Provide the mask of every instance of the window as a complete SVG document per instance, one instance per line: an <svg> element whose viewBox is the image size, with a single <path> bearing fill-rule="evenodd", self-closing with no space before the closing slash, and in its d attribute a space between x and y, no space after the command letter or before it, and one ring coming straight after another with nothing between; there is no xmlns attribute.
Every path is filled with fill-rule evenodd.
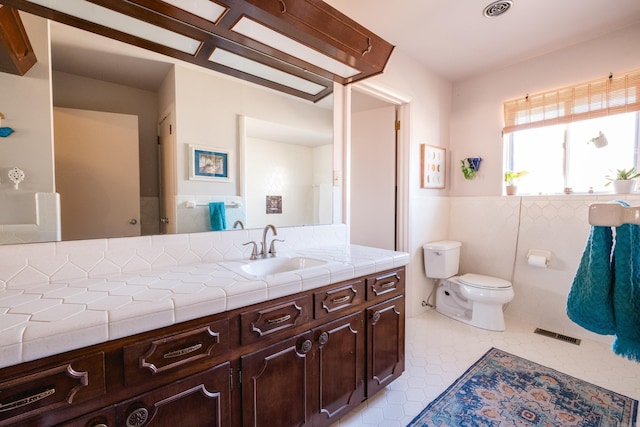
<svg viewBox="0 0 640 427"><path fill-rule="evenodd" d="M638 167L638 119L639 113L627 113L564 124L523 130L505 135L507 151L505 168L518 171L525 170L530 173L518 183L520 194L551 194L563 192L565 188L571 188L574 193L601 192L609 191L610 187L605 187L606 181L605 177L617 169L624 168ZM599 136L601 131L609 144L601 147L591 140Z"/></svg>
<svg viewBox="0 0 640 427"><path fill-rule="evenodd" d="M505 169L529 171L527 177L519 182L519 192L523 194L548 194L561 193L567 188L576 193L599 192L608 191L605 177L620 169L638 168L639 162L638 154L640 119L640 70L613 78L613 74L607 78L530 96L505 103L505 127L503 131L505 148ZM607 142L602 144L603 138L593 141L602 133Z"/></svg>

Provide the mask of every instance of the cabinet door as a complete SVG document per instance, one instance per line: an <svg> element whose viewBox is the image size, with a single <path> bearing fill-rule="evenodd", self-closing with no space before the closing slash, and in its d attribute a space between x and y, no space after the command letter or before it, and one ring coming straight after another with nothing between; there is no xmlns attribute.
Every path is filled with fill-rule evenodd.
<svg viewBox="0 0 640 427"><path fill-rule="evenodd" d="M226 362L208 370L160 388L151 391L118 405L117 410L118 426L129 427L164 427L168 426L195 427L230 426L230 363Z"/></svg>
<svg viewBox="0 0 640 427"><path fill-rule="evenodd" d="M311 357L313 344L311 333L306 333L285 340L261 350L241 357L242 371L242 415L244 427L289 427L310 425L310 416L307 405L309 400L308 391L313 389L314 378Z"/></svg>
<svg viewBox="0 0 640 427"><path fill-rule="evenodd" d="M316 393L311 408L314 414L313 426L328 426L355 407L359 405L364 399L364 385L366 356L365 351L365 339L364 312L359 312L329 323L313 331L313 335L315 339L314 364L318 374L318 388L312 392Z"/></svg>
<svg viewBox="0 0 640 427"><path fill-rule="evenodd" d="M367 335L367 367L367 396L371 396L401 375L404 370L405 352L404 336L405 332L405 324L404 297L400 296L373 306L367 309L368 330Z"/></svg>

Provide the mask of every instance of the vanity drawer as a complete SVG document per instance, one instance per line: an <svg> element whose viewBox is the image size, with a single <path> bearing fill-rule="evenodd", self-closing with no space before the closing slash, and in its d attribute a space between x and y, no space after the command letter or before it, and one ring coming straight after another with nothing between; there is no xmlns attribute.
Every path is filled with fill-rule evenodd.
<svg viewBox="0 0 640 427"><path fill-rule="evenodd" d="M364 302L365 298L364 285L364 280L355 280L355 281L344 283L334 287L314 293L314 318L319 319L323 318L333 313L341 311Z"/></svg>
<svg viewBox="0 0 640 427"><path fill-rule="evenodd" d="M25 373L17 377L0 381L0 426L14 425L22 420L57 409L61 409L105 394L105 370L104 353L101 352L53 365L47 368Z"/></svg>
<svg viewBox="0 0 640 427"><path fill-rule="evenodd" d="M275 304L262 306L250 311L245 312L240 314L241 340L242 345L253 343L258 341L277 332L295 327L309 322L312 318L312 304L310 295L305 295L298 298Z"/></svg>
<svg viewBox="0 0 640 427"><path fill-rule="evenodd" d="M367 291L367 300L374 300L381 297L387 297L391 294L397 293L404 290L405 269L403 268L390 272L386 272L366 279Z"/></svg>
<svg viewBox="0 0 640 427"><path fill-rule="evenodd" d="M229 347L229 330L228 319L223 319L174 334L151 338L124 347L125 379L125 384L134 385L142 381L168 374L202 363L209 365L226 356L226 352Z"/></svg>

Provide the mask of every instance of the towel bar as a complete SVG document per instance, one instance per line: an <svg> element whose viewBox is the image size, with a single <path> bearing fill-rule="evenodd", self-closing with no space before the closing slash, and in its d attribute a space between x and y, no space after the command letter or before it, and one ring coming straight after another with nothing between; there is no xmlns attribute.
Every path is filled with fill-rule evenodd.
<svg viewBox="0 0 640 427"><path fill-rule="evenodd" d="M197 203L194 201L186 201L185 204L187 208L194 208L197 206L209 206L209 202L203 203ZM225 202L225 207L234 208L238 208L242 205L238 202L232 201L234 202Z"/></svg>
<svg viewBox="0 0 640 427"><path fill-rule="evenodd" d="M640 225L640 206L626 207L616 203L594 203L589 206L589 224L597 226L619 226L623 224L635 224Z"/></svg>

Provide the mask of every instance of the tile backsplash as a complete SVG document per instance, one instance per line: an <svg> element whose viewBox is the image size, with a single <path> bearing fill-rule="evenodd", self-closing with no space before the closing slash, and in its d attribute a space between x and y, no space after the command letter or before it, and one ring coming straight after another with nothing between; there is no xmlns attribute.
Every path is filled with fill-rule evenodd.
<svg viewBox="0 0 640 427"><path fill-rule="evenodd" d="M262 238L262 229L213 232L73 241L8 245L0 245L0 289L23 289L58 280L83 279L107 275L169 267L221 261L249 257L252 245L243 245L250 241L260 242ZM298 250L330 245L347 243L346 226L338 224L317 226L283 227L278 229L278 238L285 240L277 245L279 251Z"/></svg>

